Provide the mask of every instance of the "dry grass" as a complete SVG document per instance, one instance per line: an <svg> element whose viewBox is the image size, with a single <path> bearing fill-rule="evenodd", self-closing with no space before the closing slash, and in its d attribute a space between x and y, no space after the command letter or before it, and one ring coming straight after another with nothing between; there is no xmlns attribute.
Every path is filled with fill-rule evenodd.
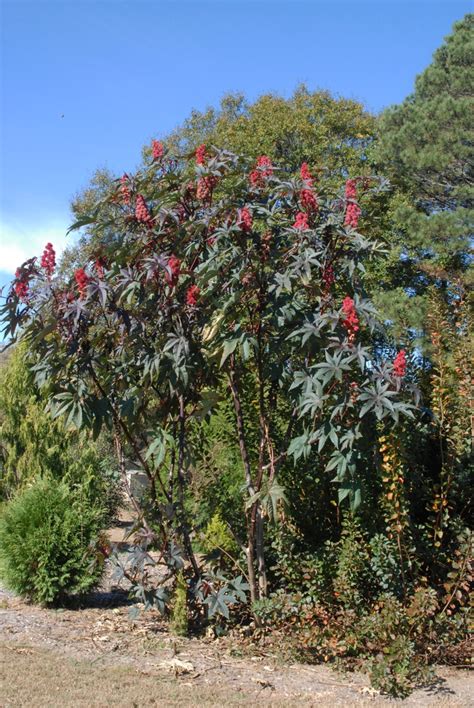
<svg viewBox="0 0 474 708"><path fill-rule="evenodd" d="M4 642L0 647L0 704L2 708L22 706L42 707L95 706L186 706L251 705L256 699L237 691L233 694L216 686L212 688L188 683L185 676L181 678L138 671L131 666L102 667L93 661L78 660L41 649Z"/></svg>

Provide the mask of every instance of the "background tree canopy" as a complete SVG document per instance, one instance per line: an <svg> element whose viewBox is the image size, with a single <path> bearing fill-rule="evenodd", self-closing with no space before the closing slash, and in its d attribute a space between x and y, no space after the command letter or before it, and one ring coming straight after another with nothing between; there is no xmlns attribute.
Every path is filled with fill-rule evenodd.
<svg viewBox="0 0 474 708"><path fill-rule="evenodd" d="M398 192L393 204L393 214L395 245L403 265L396 278L386 283L381 299L393 317L399 321L402 312L406 323L423 331L426 317L426 291L431 284L442 290L447 303L452 297L452 286L456 284L463 292L472 282L472 252L474 188L474 144L473 133L474 95L474 17L471 13L455 25L453 32L435 53L432 64L417 78L414 93L401 104L385 111L380 118L373 153L376 168L387 175Z"/></svg>

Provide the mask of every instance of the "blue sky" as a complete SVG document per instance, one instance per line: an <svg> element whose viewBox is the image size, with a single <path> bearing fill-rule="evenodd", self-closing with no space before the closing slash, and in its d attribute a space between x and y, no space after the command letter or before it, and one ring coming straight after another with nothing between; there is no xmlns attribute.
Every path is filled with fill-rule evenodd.
<svg viewBox="0 0 474 708"><path fill-rule="evenodd" d="M49 239L59 248L65 247L71 197L86 185L97 167L106 167L120 174L137 166L142 144L171 130L195 108L202 109L217 102L227 91L243 91L250 99L270 90L288 97L298 83L305 82L310 89L324 88L343 96L358 99L374 112L401 100L412 91L415 76L429 64L433 52L451 30L452 24L472 9L472 3L462 0L258 0L172 1L150 0L0 0L1 47L0 200L0 286L10 278L17 264L40 252Z"/></svg>

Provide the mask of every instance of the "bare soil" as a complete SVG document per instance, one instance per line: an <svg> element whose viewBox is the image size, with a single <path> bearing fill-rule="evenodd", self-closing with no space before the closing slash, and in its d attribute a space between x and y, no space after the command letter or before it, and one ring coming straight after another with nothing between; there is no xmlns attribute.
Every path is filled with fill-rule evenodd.
<svg viewBox="0 0 474 708"><path fill-rule="evenodd" d="M282 664L277 657L255 646L254 656L239 656L239 648L227 639L185 639L173 637L157 612L143 612L132 622L122 596L104 592L92 596L90 605L84 608L53 610L31 605L0 589L0 707L21 706L173 706L220 705L307 706L385 706L393 703L370 688L366 677L357 673L340 674L324 666ZM467 671L441 667L431 687L417 690L400 705L424 706L472 706L472 678Z"/></svg>

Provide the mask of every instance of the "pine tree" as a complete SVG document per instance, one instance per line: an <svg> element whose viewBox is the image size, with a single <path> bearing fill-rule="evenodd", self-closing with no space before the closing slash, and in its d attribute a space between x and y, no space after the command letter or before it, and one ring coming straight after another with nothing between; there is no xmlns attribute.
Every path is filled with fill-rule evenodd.
<svg viewBox="0 0 474 708"><path fill-rule="evenodd" d="M400 266L381 299L392 303L392 311L401 311L406 320L421 327L424 317L424 296L429 286L435 286L448 302L463 293L472 279L470 248L472 244L474 205L474 141L473 137L474 93L474 14L470 14L454 25L452 33L435 53L431 64L416 80L414 92L400 105L391 108L382 114L379 123L379 139L375 152L377 168L389 176L398 193L393 202L396 240L393 245L400 257Z"/></svg>

